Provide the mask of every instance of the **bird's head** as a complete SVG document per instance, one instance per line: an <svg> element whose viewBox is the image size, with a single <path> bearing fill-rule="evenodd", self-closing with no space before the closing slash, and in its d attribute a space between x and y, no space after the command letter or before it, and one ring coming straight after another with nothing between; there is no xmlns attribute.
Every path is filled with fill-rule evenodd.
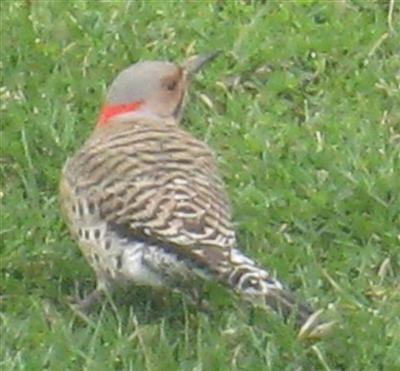
<svg viewBox="0 0 400 371"><path fill-rule="evenodd" d="M113 81L108 91L106 101L102 109L97 126L104 126L118 118L121 120L128 119L136 114L141 115L169 119L179 122L184 105L187 92L190 81L193 75L209 62L215 58L218 53L212 53L204 55L200 55L189 58L182 66L169 62L159 61L143 61L132 65L121 72Z"/></svg>

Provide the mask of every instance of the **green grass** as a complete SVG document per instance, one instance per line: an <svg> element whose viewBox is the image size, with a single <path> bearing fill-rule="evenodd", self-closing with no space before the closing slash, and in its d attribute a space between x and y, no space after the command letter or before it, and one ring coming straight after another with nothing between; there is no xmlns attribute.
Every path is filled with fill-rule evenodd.
<svg viewBox="0 0 400 371"><path fill-rule="evenodd" d="M400 370L400 70L399 3L390 12L390 2L342 1L334 2L232 2L83 2L2 2L1 7L1 239L1 368L5 370ZM294 329L273 316L251 311L220 293L211 301L212 317L186 305L182 298L141 289L132 290L132 305L120 303L116 311L108 304L86 322L75 316L68 307L68 296L73 294L75 281L88 291L94 283L94 276L70 238L58 212L57 189L60 170L66 158L76 150L93 128L107 85L120 69L140 59L166 59L183 61L187 55L220 49L224 52L193 84L192 97L183 125L214 147L232 200L241 243L248 254L269 267L317 307L328 308L327 315L340 321L331 336L313 344L296 341Z"/></svg>

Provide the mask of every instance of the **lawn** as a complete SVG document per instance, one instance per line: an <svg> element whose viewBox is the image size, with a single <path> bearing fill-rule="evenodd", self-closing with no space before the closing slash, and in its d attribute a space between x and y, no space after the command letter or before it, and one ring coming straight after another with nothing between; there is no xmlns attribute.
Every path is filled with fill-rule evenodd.
<svg viewBox="0 0 400 371"><path fill-rule="evenodd" d="M400 55L399 4L392 1L283 2L239 1L122 1L118 2L72 1L26 1L2 1L1 6L1 193L1 297L1 370L400 370ZM326 309L326 317L338 321L335 330L326 338L313 342L298 342L295 329L263 311L252 311L216 287L210 300L211 314L196 309L178 296L135 287L126 299L117 298L83 320L68 307L77 283L81 290L91 290L95 278L69 235L58 211L58 185L60 170L67 157L80 146L94 126L106 88L117 72L131 63L145 59L167 59L180 62L190 55L221 49L221 55L194 82L183 125L215 150L232 202L242 249L270 269L316 307Z"/></svg>

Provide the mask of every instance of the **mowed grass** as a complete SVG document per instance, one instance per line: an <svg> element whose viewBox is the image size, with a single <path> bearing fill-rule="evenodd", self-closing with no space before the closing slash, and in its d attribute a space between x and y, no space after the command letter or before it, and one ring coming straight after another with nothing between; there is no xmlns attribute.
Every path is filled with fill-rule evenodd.
<svg viewBox="0 0 400 371"><path fill-rule="evenodd" d="M1 370L400 370L400 67L399 6L393 2L342 1L334 2L205 2L55 2L1 2L1 271ZM317 308L326 308L326 316L339 322L331 335L315 343L299 342L293 327L262 311L251 311L217 288L210 299L211 315L195 309L178 295L133 288L129 300L114 299L117 307L107 304L84 321L69 309L69 296L74 295L76 281L84 291L94 286L94 275L84 261L60 217L57 196L60 170L67 157L85 140L95 124L106 86L120 70L137 60L154 59L184 60L188 55L219 49L223 54L195 80L183 125L214 148L232 200L240 241L245 251L274 272Z"/></svg>

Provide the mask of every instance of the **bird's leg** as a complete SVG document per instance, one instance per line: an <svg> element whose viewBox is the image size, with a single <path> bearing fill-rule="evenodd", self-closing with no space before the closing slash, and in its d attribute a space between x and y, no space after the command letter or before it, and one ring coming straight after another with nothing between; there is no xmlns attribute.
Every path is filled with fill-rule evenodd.
<svg viewBox="0 0 400 371"><path fill-rule="evenodd" d="M188 286L179 287L178 291L180 291L184 296L189 305L191 305L195 307L202 312L208 315L212 315L212 312L209 301L207 299L203 285L193 285L192 287Z"/></svg>
<svg viewBox="0 0 400 371"><path fill-rule="evenodd" d="M94 307L101 301L104 296L104 290L97 288L96 288L82 299L77 299L75 303L74 302L75 309L85 314L91 312Z"/></svg>
<svg viewBox="0 0 400 371"><path fill-rule="evenodd" d="M106 296L107 292L107 286L102 280L98 280L97 284L96 289L93 290L88 294L82 298L80 297L79 293L79 289L76 289L75 299L73 305L73 309L83 314L87 314L91 312Z"/></svg>

